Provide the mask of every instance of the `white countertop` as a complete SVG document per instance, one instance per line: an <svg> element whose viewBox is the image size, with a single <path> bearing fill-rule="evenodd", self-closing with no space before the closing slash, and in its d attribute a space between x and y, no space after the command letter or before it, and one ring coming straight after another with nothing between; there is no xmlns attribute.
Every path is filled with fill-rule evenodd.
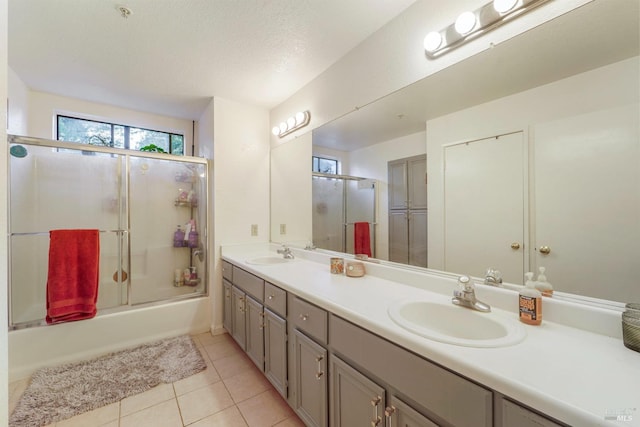
<svg viewBox="0 0 640 427"><path fill-rule="evenodd" d="M366 263L365 267L372 273L358 279L330 273L328 255L293 249L296 259L290 263L269 265L255 265L245 262L258 256L275 255L274 246L262 245L223 246L222 255L224 259L294 294L424 357L483 385L572 426L640 426L640 354L624 347L621 339L547 320L543 306L543 323L539 326L524 325L528 335L520 344L498 348L477 348L457 346L427 339L407 331L394 323L387 313L388 304L401 299L426 299L449 304L455 284L453 279L425 273L407 272L391 267ZM478 286L476 290L479 299L490 304L492 310L517 319L517 292ZM609 324L611 318L616 319L619 313L604 313L600 310L579 307L580 316L602 316ZM626 421L605 420L605 416L612 416L625 413L630 419ZM569 304L548 304L550 311L559 312Z"/></svg>

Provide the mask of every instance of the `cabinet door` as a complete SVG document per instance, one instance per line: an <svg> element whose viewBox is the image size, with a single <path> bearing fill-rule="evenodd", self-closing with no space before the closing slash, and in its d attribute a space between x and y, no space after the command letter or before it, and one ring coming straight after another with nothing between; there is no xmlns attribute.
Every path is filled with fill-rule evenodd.
<svg viewBox="0 0 640 427"><path fill-rule="evenodd" d="M403 160L390 162L388 164L388 185L389 209L405 209L408 207L407 194L407 162Z"/></svg>
<svg viewBox="0 0 640 427"><path fill-rule="evenodd" d="M414 266L427 267L427 210L422 211L409 211L408 217L409 225L409 258L408 263Z"/></svg>
<svg viewBox="0 0 640 427"><path fill-rule="evenodd" d="M438 425L432 422L427 418L413 409L413 408L395 396L390 396L387 408L385 409L386 427L438 427Z"/></svg>
<svg viewBox="0 0 640 427"><path fill-rule="evenodd" d="M408 166L407 170L408 178L408 205L409 209L427 209L427 196L426 173L426 156L418 156L407 160Z"/></svg>
<svg viewBox="0 0 640 427"><path fill-rule="evenodd" d="M232 323L233 316L232 303L232 287L231 283L226 280L223 280L223 325L227 332L231 334L233 330Z"/></svg>
<svg viewBox="0 0 640 427"><path fill-rule="evenodd" d="M499 427L561 427L561 425L554 422L514 403L505 399L501 399L501 410L502 414L500 420Z"/></svg>
<svg viewBox="0 0 640 427"><path fill-rule="evenodd" d="M409 245L408 220L406 211L390 211L388 216L389 226L389 260L395 262L406 264L409 262L409 258L408 249Z"/></svg>
<svg viewBox="0 0 640 427"><path fill-rule="evenodd" d="M246 305L244 292L235 286L232 289L232 336L242 349L246 351L245 332L245 315Z"/></svg>
<svg viewBox="0 0 640 427"><path fill-rule="evenodd" d="M332 427L371 426L384 426L385 390L332 354L330 365L331 378L330 382L331 420Z"/></svg>
<svg viewBox="0 0 640 427"><path fill-rule="evenodd" d="M287 398L287 342L286 321L269 310L264 308L264 322L265 326L264 330L265 358L264 362L265 368L265 374L276 389L283 397Z"/></svg>
<svg viewBox="0 0 640 427"><path fill-rule="evenodd" d="M246 352L249 357L261 371L264 371L264 335L263 331L264 327L264 316L262 304L247 295L246 298L246 315L245 319L246 323Z"/></svg>
<svg viewBox="0 0 640 427"><path fill-rule="evenodd" d="M299 331L294 330L294 361L296 394L294 404L297 414L308 427L327 427L327 413L328 409L327 390L327 350L314 342Z"/></svg>

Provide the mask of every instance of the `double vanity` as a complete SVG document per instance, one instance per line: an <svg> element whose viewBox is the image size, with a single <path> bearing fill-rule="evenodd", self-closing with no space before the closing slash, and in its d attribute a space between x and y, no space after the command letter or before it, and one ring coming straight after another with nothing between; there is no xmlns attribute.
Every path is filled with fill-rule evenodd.
<svg viewBox="0 0 640 427"><path fill-rule="evenodd" d="M545 299L542 326L528 326L517 321L517 293L499 288L476 286L477 297L491 306L491 312L483 313L451 304L451 298L456 287L456 276L397 268L389 265L365 263L366 276L355 278L330 273L330 254L292 248L293 258L284 258L273 244L223 246L224 326L308 426L493 426L500 427L553 426L640 425L640 355L624 347L620 335L620 312Z"/></svg>

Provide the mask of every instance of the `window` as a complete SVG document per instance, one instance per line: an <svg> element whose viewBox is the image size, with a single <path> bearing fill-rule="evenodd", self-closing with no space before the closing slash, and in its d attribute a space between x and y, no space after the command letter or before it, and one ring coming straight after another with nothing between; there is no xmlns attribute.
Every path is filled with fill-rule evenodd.
<svg viewBox="0 0 640 427"><path fill-rule="evenodd" d="M329 174L338 174L338 161L334 159L330 159L312 156L312 171L317 172Z"/></svg>
<svg viewBox="0 0 640 427"><path fill-rule="evenodd" d="M184 135L177 134L97 121L57 115L57 140L102 146L138 150L145 146L154 145L171 154L184 155Z"/></svg>

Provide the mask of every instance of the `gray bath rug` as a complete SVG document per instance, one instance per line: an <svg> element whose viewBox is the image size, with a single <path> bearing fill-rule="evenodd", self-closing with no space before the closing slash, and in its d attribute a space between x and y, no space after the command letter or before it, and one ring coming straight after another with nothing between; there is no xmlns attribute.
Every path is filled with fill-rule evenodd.
<svg viewBox="0 0 640 427"><path fill-rule="evenodd" d="M191 338L187 335L163 340L106 355L93 360L68 364L52 368L44 368L36 371L10 418L9 427L39 427L77 415L118 401L124 398L150 389L162 383L169 383L182 379L206 369L206 364Z"/></svg>

